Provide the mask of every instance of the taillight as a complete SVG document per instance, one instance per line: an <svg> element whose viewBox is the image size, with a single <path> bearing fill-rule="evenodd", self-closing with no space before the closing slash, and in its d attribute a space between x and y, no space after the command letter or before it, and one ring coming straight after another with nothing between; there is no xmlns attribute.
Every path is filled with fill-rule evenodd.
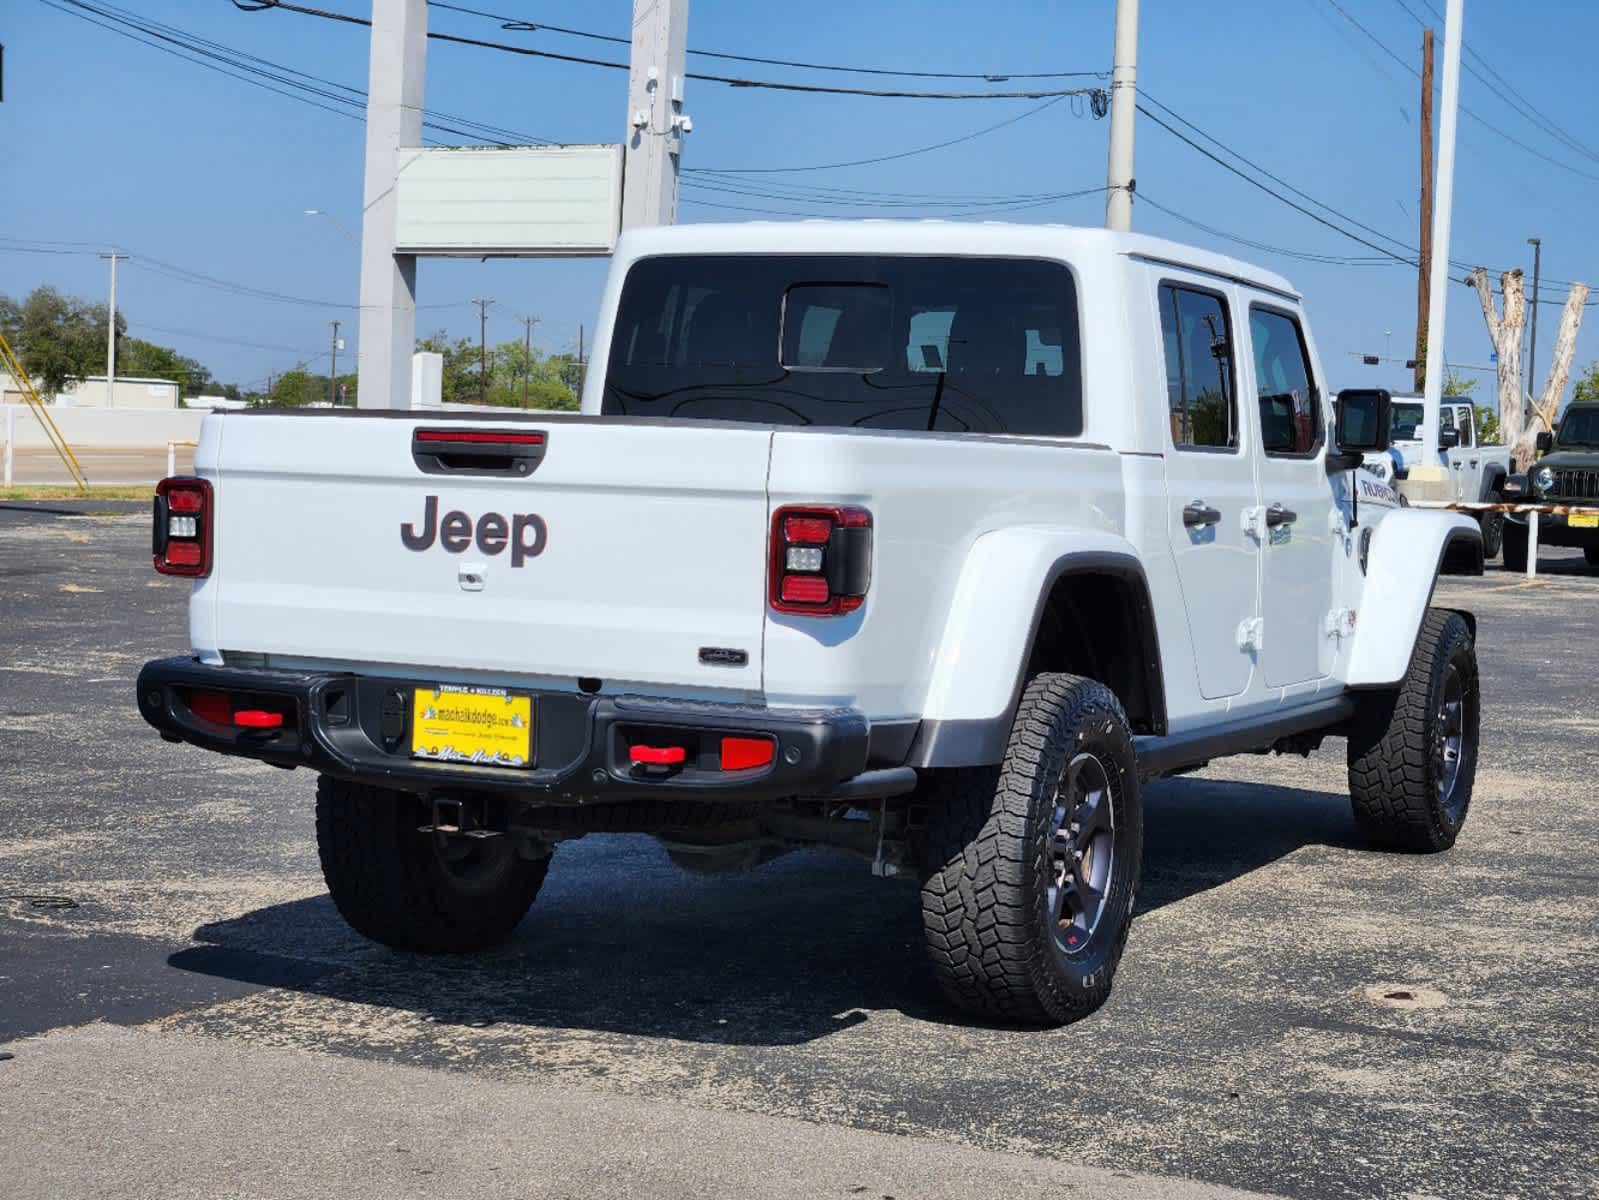
<svg viewBox="0 0 1599 1200"><path fill-rule="evenodd" d="M864 508L845 507L784 506L774 513L769 570L769 600L773 611L816 616L843 615L861 608L869 587L871 569L872 517Z"/></svg>
<svg viewBox="0 0 1599 1200"><path fill-rule="evenodd" d="M210 572L212 553L213 496L211 484L203 479L187 477L170 477L158 482L154 504L152 543L153 565L160 574L188 577L203 577Z"/></svg>

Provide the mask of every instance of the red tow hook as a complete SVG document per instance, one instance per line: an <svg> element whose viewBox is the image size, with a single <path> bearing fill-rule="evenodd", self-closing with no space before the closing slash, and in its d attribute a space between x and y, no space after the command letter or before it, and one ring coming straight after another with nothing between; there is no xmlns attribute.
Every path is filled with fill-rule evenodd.
<svg viewBox="0 0 1599 1200"><path fill-rule="evenodd" d="M263 710L240 710L233 713L233 723L238 727L257 730L278 729L284 725L284 717L282 713Z"/></svg>
<svg viewBox="0 0 1599 1200"><path fill-rule="evenodd" d="M650 767L665 767L682 765L686 760L686 749L680 746L658 747L639 744L630 747L629 753L631 762L635 765Z"/></svg>

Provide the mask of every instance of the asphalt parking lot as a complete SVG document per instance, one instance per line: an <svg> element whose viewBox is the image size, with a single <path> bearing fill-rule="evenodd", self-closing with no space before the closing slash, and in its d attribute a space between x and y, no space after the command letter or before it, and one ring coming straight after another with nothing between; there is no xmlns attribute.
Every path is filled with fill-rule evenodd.
<svg viewBox="0 0 1599 1200"><path fill-rule="evenodd" d="M794 854L749 874L705 881L680 873L648 839L593 837L560 848L545 891L509 946L482 957L426 960L364 944L336 916L318 874L312 824L313 777L161 743L134 710L131 679L146 658L185 650L184 586L150 573L145 510L86 516L78 506L0 505L0 1051L0 1175L7 1196L707 1196L1221 1196L1232 1190L1295 1197L1594 1197L1599 1180L1599 800L1591 739L1599 735L1599 580L1572 551L1548 551L1536 582L1500 573L1442 583L1437 602L1477 613L1484 696L1483 746L1473 810L1457 848L1432 859L1376 853L1358 844L1345 793L1342 742L1300 758L1240 758L1149 788L1144 891L1112 1001L1088 1021L1046 1034L974 1026L944 1010L921 964L914 890L840 857Z"/></svg>

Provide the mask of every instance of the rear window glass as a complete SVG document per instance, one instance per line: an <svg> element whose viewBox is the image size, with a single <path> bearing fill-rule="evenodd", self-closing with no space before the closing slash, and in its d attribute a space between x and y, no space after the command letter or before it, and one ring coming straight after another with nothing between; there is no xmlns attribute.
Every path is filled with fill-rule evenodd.
<svg viewBox="0 0 1599 1200"><path fill-rule="evenodd" d="M636 262L623 285L606 378L602 411L609 414L911 430L1075 436L1083 430L1077 296L1071 273L1063 265L1033 260L870 256L667 256Z"/></svg>

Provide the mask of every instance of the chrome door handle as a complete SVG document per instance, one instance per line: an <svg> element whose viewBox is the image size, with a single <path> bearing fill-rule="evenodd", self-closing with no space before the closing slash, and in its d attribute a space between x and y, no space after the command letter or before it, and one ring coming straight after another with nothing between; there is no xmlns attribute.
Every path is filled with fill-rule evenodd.
<svg viewBox="0 0 1599 1200"><path fill-rule="evenodd" d="M1211 526L1219 524L1221 517L1220 511L1200 500L1196 500L1188 503L1183 510L1183 525L1188 528Z"/></svg>
<svg viewBox="0 0 1599 1200"><path fill-rule="evenodd" d="M1297 514L1279 503L1269 506L1266 515L1266 523L1269 529L1292 524L1297 521Z"/></svg>

